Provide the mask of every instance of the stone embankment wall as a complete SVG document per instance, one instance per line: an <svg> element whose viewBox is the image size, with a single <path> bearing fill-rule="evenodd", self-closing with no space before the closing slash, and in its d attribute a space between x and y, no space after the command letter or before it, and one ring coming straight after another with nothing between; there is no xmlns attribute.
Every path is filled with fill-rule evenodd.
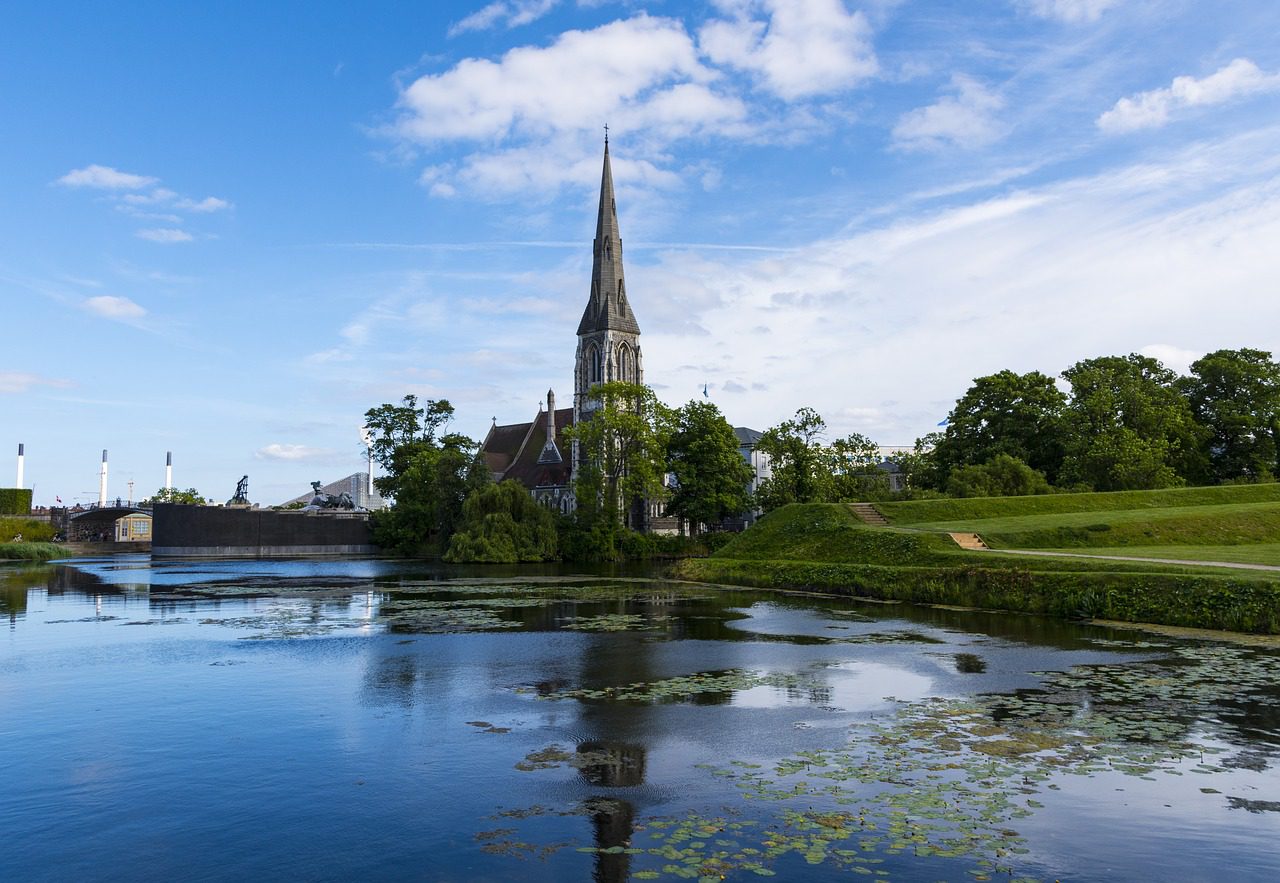
<svg viewBox="0 0 1280 883"><path fill-rule="evenodd" d="M157 504L153 511L152 557L274 558L279 557L308 557L320 555L361 555L374 553L367 513L322 514L287 511L224 508L176 504Z"/></svg>

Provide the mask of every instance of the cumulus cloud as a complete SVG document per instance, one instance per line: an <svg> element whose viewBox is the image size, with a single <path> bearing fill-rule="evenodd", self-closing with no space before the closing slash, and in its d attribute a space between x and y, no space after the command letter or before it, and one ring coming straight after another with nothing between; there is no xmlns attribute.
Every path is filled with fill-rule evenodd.
<svg viewBox="0 0 1280 883"><path fill-rule="evenodd" d="M286 461L299 461L325 459L332 456L333 452L327 449L313 447L301 444L277 443L271 443L255 452L255 456L259 459Z"/></svg>
<svg viewBox="0 0 1280 883"><path fill-rule="evenodd" d="M0 371L0 394L21 394L37 386L66 387L71 384L65 380L48 378L26 372L10 371Z"/></svg>
<svg viewBox="0 0 1280 883"><path fill-rule="evenodd" d="M1161 362L1165 367L1184 375L1188 373L1191 364L1206 354L1202 351L1197 351L1166 344L1151 344L1141 348L1137 351L1142 355L1154 358Z"/></svg>
<svg viewBox="0 0 1280 883"><path fill-rule="evenodd" d="M902 115L893 129L893 136L896 146L909 150L935 150L950 146L966 148L978 147L990 143L1003 135L1005 128L995 114L1005 106L1005 100L998 94L989 90L976 80L968 76L957 74L952 77L950 88L954 94L943 96L934 104L912 110Z"/></svg>
<svg viewBox="0 0 1280 883"><path fill-rule="evenodd" d="M189 233L183 230L175 228L148 228L139 230L134 234L139 238L154 242L168 244L188 242L192 241L194 237Z"/></svg>
<svg viewBox="0 0 1280 883"><path fill-rule="evenodd" d="M713 62L755 74L765 88L786 100L849 89L877 72L878 66L871 42L871 28L862 12L849 12L841 0L723 0L718 4L734 18L711 21L699 31L699 45Z"/></svg>
<svg viewBox="0 0 1280 883"><path fill-rule="evenodd" d="M1035 15L1071 23L1092 22L1098 20L1106 10L1116 5L1120 0L1023 0L1022 6Z"/></svg>
<svg viewBox="0 0 1280 883"><path fill-rule="evenodd" d="M548 47L520 47L510 50L497 61L469 58L442 74L423 75L405 89L399 101L402 112L396 131L415 142L430 143L459 139L501 139L516 133L535 134L580 131L588 119L593 128L600 119L613 119L619 110L657 97L678 82L708 83L715 75L699 62L692 40L678 21L641 15L631 19L612 22L589 31L567 30ZM687 124L699 123L692 112Z"/></svg>
<svg viewBox="0 0 1280 883"><path fill-rule="evenodd" d="M547 14L558 4L559 0L512 0L508 2L497 0L464 18L450 27L448 33L450 37L470 31L486 30L501 24L510 29L530 23Z"/></svg>
<svg viewBox="0 0 1280 883"><path fill-rule="evenodd" d="M123 321L139 319L146 315L146 310L142 307L128 298L106 295L88 298L82 302L83 308L92 313L105 318Z"/></svg>
<svg viewBox="0 0 1280 883"><path fill-rule="evenodd" d="M1115 106L1097 118L1097 126L1106 133L1119 133L1162 126L1177 112L1186 108L1223 104L1260 93L1280 90L1280 73L1266 74L1248 59L1238 58L1214 73L1199 79L1189 76L1177 76L1169 87L1157 89L1120 99Z"/></svg>
<svg viewBox="0 0 1280 883"><path fill-rule="evenodd" d="M110 167L94 164L84 168L73 170L58 179L57 183L72 187L83 187L112 190L135 190L145 188L156 184L158 179L152 177L126 173Z"/></svg>

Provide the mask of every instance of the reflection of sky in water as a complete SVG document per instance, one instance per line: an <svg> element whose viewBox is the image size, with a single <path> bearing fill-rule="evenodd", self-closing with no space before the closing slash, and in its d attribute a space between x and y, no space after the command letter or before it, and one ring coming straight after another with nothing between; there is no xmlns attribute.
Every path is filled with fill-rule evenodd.
<svg viewBox="0 0 1280 883"><path fill-rule="evenodd" d="M848 662L824 668L815 673L816 683L811 686L804 685L793 688L759 686L735 692L731 704L747 708L773 708L798 705L827 707L843 711L869 711L888 705L887 696L906 701L920 699L932 695L933 679L916 672L873 662Z"/></svg>

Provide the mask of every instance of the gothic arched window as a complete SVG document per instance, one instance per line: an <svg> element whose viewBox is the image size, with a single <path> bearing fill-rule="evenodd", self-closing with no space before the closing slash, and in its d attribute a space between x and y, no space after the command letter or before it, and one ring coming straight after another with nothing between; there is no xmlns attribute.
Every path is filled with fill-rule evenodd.
<svg viewBox="0 0 1280 883"><path fill-rule="evenodd" d="M601 354L599 348L593 344L588 347L586 357L589 383L596 383L601 382L602 378L601 361Z"/></svg>
<svg viewBox="0 0 1280 883"><path fill-rule="evenodd" d="M633 368L633 362L631 350L626 343L619 344L618 355L619 380L626 382L633 382L635 378Z"/></svg>

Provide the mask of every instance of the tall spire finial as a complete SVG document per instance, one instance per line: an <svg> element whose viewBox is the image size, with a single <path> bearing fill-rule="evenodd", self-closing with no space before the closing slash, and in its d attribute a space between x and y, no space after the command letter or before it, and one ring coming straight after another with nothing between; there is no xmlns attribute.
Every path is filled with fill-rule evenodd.
<svg viewBox="0 0 1280 883"><path fill-rule="evenodd" d="M604 128L605 135L604 140L606 152L608 147L608 137L609 127L606 123L603 128Z"/></svg>

